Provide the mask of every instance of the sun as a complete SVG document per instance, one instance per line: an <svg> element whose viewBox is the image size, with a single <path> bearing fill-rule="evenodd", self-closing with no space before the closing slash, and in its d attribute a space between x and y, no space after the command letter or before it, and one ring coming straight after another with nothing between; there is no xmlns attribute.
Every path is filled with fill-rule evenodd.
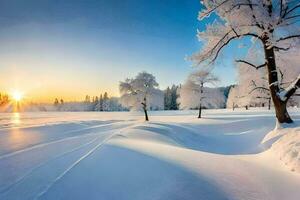
<svg viewBox="0 0 300 200"><path fill-rule="evenodd" d="M19 91L18 92L17 90L12 93L12 98L16 101L21 101L23 97L23 93Z"/></svg>

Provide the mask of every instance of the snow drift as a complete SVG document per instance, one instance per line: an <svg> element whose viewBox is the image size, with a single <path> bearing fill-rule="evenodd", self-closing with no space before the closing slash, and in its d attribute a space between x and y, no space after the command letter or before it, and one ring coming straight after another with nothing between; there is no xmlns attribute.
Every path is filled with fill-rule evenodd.
<svg viewBox="0 0 300 200"><path fill-rule="evenodd" d="M296 125L293 125L294 127L287 128L287 127L283 129L279 128L272 131L268 134L264 140L265 141L275 141L271 147L271 151L281 160L282 160L289 170L294 171L299 173L300 171L300 127Z"/></svg>

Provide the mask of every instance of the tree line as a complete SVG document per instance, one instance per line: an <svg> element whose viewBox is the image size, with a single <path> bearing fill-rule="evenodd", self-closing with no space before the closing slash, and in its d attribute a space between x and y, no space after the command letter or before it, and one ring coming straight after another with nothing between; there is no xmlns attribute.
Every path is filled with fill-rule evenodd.
<svg viewBox="0 0 300 200"><path fill-rule="evenodd" d="M83 101L79 102L65 102L63 99L55 98L53 105L55 110L58 111L123 111L128 110L128 109L122 106L119 102L119 98L115 97L109 97L109 94L106 92L103 93L98 96L94 96L86 95Z"/></svg>
<svg viewBox="0 0 300 200"><path fill-rule="evenodd" d="M149 121L148 110L159 110L164 108L166 110L187 109L199 109L198 118L201 118L201 114L202 108L225 108L225 97L224 92L218 88L212 88L206 87L219 81L218 78L214 76L212 72L208 70L198 69L189 75L185 83L181 86L176 86L168 87L165 91L161 91L154 75L146 72L140 72L133 78L128 78L120 82L119 87L121 96L120 99L121 104L131 110L143 110L145 116L145 120Z"/></svg>

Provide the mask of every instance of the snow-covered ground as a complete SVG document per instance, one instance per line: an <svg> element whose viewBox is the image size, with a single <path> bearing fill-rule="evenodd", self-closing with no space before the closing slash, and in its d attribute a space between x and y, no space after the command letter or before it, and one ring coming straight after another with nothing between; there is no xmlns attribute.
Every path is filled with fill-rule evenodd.
<svg viewBox="0 0 300 200"><path fill-rule="evenodd" d="M196 119L196 112L190 111L180 111L150 112L150 123L143 122L143 116L136 113L42 113L0 114L0 200L18 199L22 200L45 199L66 199L141 200L153 199L172 200L176 199L201 200L233 200L237 199L250 200L274 200L279 199L298 200L300 196L300 174L295 166L299 163L298 153L291 153L299 150L300 141L297 127L270 133L274 137L262 143L265 136L275 128L274 114L270 111L254 110L245 111L215 110L205 110L203 120ZM291 113L297 124L300 124L300 113L294 109Z"/></svg>

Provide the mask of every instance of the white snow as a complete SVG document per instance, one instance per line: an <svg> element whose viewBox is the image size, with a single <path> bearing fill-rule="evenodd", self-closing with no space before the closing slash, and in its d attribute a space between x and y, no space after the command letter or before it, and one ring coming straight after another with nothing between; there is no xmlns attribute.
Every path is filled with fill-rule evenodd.
<svg viewBox="0 0 300 200"><path fill-rule="evenodd" d="M275 123L273 111L253 110L246 111L237 109L235 111L227 110L204 110L203 114L204 118L200 120L196 118L196 111L161 111L149 113L152 121L148 122L143 122L143 113L130 112L96 113L40 113L0 114L1 119L0 124L0 199L6 200L13 199L56 199L102 199L106 200L162 199L167 200L180 199L197 200L201 199L208 200L262 199L279 200L284 199L295 200L299 199L300 175L296 163L294 150L299 152L299 128L295 127L288 129L277 130L276 137L271 136L268 140L262 143L267 133L273 130ZM295 109L290 112L298 126L300 122L300 113ZM280 161L278 154L284 162Z"/></svg>
<svg viewBox="0 0 300 200"><path fill-rule="evenodd" d="M283 128L282 127L275 129L272 131L265 137L263 142L273 141L277 141L272 144L271 150L279 159L283 161L286 166L292 171L300 172L300 123L298 122L296 123Z"/></svg>

